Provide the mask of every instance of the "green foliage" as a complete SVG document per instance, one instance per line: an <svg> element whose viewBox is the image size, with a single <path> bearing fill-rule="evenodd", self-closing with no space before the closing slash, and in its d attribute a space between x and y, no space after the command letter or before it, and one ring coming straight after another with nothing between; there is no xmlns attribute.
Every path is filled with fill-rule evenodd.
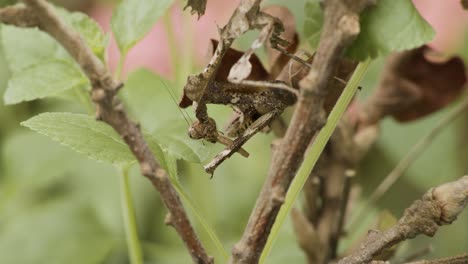
<svg viewBox="0 0 468 264"><path fill-rule="evenodd" d="M130 151L125 143L112 127L103 122L99 122L90 116L81 114L65 113L43 113L21 123L23 125L41 134L45 135L77 152L85 155L94 160L111 163L117 165L125 165L134 162L135 158ZM149 146L160 162L162 167L168 170L172 176L176 174L175 160L164 154L159 145L152 136L145 136Z"/></svg>
<svg viewBox="0 0 468 264"><path fill-rule="evenodd" d="M130 73L125 83L125 89L122 89L121 94L127 110L130 112L133 117L141 122L142 127L148 131L153 132L158 129L163 128L166 123L179 119L183 120L183 118L175 100L178 100L179 97L176 93L175 98L170 97L174 90L172 83L147 69L138 69Z"/></svg>
<svg viewBox="0 0 468 264"><path fill-rule="evenodd" d="M77 201L50 202L33 209L25 211L13 221L9 221L3 228L0 238L0 249L1 261L4 263L43 263L54 264L69 263L73 264L92 263L102 263L109 253L114 243L110 235L101 224L91 210L83 206Z"/></svg>
<svg viewBox="0 0 468 264"><path fill-rule="evenodd" d="M17 28L12 26L2 25L1 28L1 36L2 44L5 55L10 71L14 74L18 73L27 68L34 65L49 61L58 60L63 60L74 63L70 56L66 52L58 43L47 34L35 28Z"/></svg>
<svg viewBox="0 0 468 264"><path fill-rule="evenodd" d="M2 263L124 263L128 261L122 232L123 227L118 199L118 182L113 168L107 164L126 165L133 163L134 159L128 148L111 127L86 115L67 113L36 113L50 111L77 112L76 105L49 100L0 108L0 254ZM220 148L219 144L190 140L186 133L188 126L176 105L181 87L173 85L186 80L169 81L148 70L140 69L131 73L119 95L134 120L140 122L145 133L145 138L159 163L168 173L173 184L191 215L202 241L218 262L226 262L227 253L222 242L230 245L237 241L245 225L254 201L263 182L271 157L269 146L273 137L259 134L244 146L252 154L248 159L235 155L220 167L213 180L209 180L200 163L213 156L215 148ZM0 66L0 75L9 85L5 96L7 104L55 95L71 94L71 89L79 88L82 99L90 101L83 89L90 85L78 66L65 50L49 36L36 29L22 29L1 25L1 42L12 77ZM408 0L379 0L378 6L364 12L362 32L347 54L359 59L385 55L390 51L414 47L431 38L434 33ZM188 263L190 258L174 231L165 227L163 220L166 211L148 181L141 177L135 165L129 178L135 205L139 235L144 248L145 263ZM400 215L403 208L430 187L459 174L453 153L457 152L454 135L456 130L453 126L404 177L379 206L390 209L394 215ZM370 160L363 163L363 170L359 173L364 197L388 171L419 135L421 130L430 129L438 118L429 118L420 122L403 127L388 121L382 125L382 135ZM122 53L126 52L147 33L171 2L167 0L122 0L112 18L112 27ZM409 251L431 243L436 245L435 255L456 255L466 247L466 213L459 220L439 233L440 240L413 240ZM96 23L82 13L73 13L57 8L63 19L81 33L94 52L104 61L107 38ZM303 18L303 0L297 1L270 0L265 2L282 4L292 8L301 29L304 24L304 33L313 47L317 46L323 17L316 1L309 1L305 7L306 19ZM286 217L286 224L278 232L278 241L267 263L304 263L304 257L295 242L296 238ZM89 157L107 163L96 163L50 142L48 138L17 127L18 120L33 116L22 124ZM227 117L228 107L210 106L210 113L220 125ZM352 232L340 246L344 249L369 225L363 225L360 230ZM363 85L365 91L373 85L381 69L374 69ZM191 49L191 42L182 48ZM215 230L219 230L222 240L217 236Z"/></svg>
<svg viewBox="0 0 468 264"><path fill-rule="evenodd" d="M14 4L18 1L16 0L0 0L0 7L2 7Z"/></svg>
<svg viewBox="0 0 468 264"><path fill-rule="evenodd" d="M132 115L141 122L143 128L151 132L151 133L165 150L176 158L198 163L205 161L212 156L215 150L215 146L211 143L198 140L192 140L187 135L187 131L189 124L185 123L191 120L184 120L184 114L178 109L176 100L179 98L174 92L173 84L159 76L148 70L140 69L131 73L122 92L123 99Z"/></svg>
<svg viewBox="0 0 468 264"><path fill-rule="evenodd" d="M401 0L378 0L376 7L371 7L362 14L361 19L362 26L361 32L353 44L348 50L348 55L359 60L363 60L367 57L373 58L388 54L393 51L399 51L409 49L420 46L434 38L435 32L419 13L416 9L411 1Z"/></svg>
<svg viewBox="0 0 468 264"><path fill-rule="evenodd" d="M319 2L315 1L307 1L304 8L305 12L304 33L306 37L309 44L314 48L318 46L320 38L321 30L323 23L323 13L320 7Z"/></svg>
<svg viewBox="0 0 468 264"><path fill-rule="evenodd" d="M169 7L173 0L122 0L116 8L113 13L111 24L111 26L118 44L120 50L122 54L126 54L130 48L134 46L137 42L147 34L156 22L165 12Z"/></svg>
<svg viewBox="0 0 468 264"><path fill-rule="evenodd" d="M8 63L10 69L12 73L4 99L7 104L15 104L24 101L28 101L54 95L72 88L87 86L88 82L86 76L80 71L79 67L66 51L53 39L48 35L36 29L22 29L9 26L2 26L2 42ZM104 60L104 53L107 43L107 39L97 24L87 16L78 12L70 13L62 8L57 8L58 13L69 25L82 34L86 42L92 49L95 54Z"/></svg>
<svg viewBox="0 0 468 264"><path fill-rule="evenodd" d="M85 14L78 12L73 12L71 13L66 10L61 8L57 8L57 10L66 23L73 28L78 31L85 40L88 46L92 49L93 53L97 55L100 59L104 61L105 53L105 49L108 43L108 38L103 32L99 25Z"/></svg>
<svg viewBox="0 0 468 264"><path fill-rule="evenodd" d="M87 115L67 113L43 113L23 122L21 124L37 132L47 136L70 148L95 160L107 162L115 164L125 164L133 162L134 158L127 146L116 132L108 125L102 122L98 122L92 117Z"/></svg>
<svg viewBox="0 0 468 264"><path fill-rule="evenodd" d="M376 5L368 8L362 14L360 19L361 27L361 31L357 38L347 51L347 55L355 59L362 61L369 57L374 58L388 54L393 51L399 51L409 49L420 46L429 41L434 37L435 33L431 27L418 12L411 1L401 0L379 0ZM305 34L311 46L316 47L318 43L318 39L320 27L318 25L323 22L323 15L317 1L313 1L306 4L306 10Z"/></svg>
<svg viewBox="0 0 468 264"><path fill-rule="evenodd" d="M38 99L57 94L68 89L78 88L89 85L88 79L75 67L67 61L63 61L55 60L32 65L13 75L11 79L9 80L7 89L4 95L4 100L6 104L15 104L24 101L28 101Z"/></svg>

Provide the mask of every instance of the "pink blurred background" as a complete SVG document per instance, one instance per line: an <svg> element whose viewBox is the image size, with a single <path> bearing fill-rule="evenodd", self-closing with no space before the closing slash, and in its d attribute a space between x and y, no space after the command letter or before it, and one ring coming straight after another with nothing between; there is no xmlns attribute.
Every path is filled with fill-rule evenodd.
<svg viewBox="0 0 468 264"><path fill-rule="evenodd" d="M188 11L182 12L182 7L176 3L170 10L170 19L175 37L178 51L185 52L182 48L192 47L196 62L200 63L207 50L209 39L218 37L217 26L222 27L227 21L239 1L225 0L208 1L206 14L198 20L195 16L190 17ZM468 11L463 10L459 0L413 0L422 15L433 27L436 31L436 38L430 43L434 48L447 53L451 53L463 46L468 44ZM129 52L123 71L124 75L137 67L145 67L166 76L172 76L168 42L167 39L168 35L162 17L151 32ZM111 32L110 25L112 6L103 4L95 4L87 12L97 20L106 32ZM117 46L112 36L108 52L109 67L115 68L119 57ZM187 45L187 36L191 33L193 37L193 45ZM185 32L187 26L192 28Z"/></svg>

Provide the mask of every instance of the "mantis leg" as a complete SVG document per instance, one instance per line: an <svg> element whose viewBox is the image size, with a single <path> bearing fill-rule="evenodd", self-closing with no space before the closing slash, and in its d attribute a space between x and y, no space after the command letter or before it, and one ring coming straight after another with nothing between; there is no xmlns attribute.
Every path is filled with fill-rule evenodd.
<svg viewBox="0 0 468 264"><path fill-rule="evenodd" d="M231 156L241 148L243 144L245 144L249 139L266 126L271 123L271 121L277 117L281 111L276 110L267 113L263 115L254 122L250 127L246 129L242 135L236 138L230 146L226 147L223 151L216 155L212 161L204 167L206 172L211 174L213 177L213 173L220 164Z"/></svg>

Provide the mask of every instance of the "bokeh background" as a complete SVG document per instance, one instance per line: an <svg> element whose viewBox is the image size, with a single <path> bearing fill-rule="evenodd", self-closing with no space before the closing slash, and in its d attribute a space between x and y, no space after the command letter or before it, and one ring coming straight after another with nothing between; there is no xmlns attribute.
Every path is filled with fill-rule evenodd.
<svg viewBox="0 0 468 264"><path fill-rule="evenodd" d="M19 125L21 121L42 112L85 112L78 104L58 98L52 98L10 106L0 105L0 262L9 264L48 263L128 263L119 196L119 182L116 171L112 166L93 161ZM182 120L176 105L158 79L158 75L172 81L174 90L179 96L187 74L198 71L206 59L209 39L218 37L217 27L224 25L239 1L208 0L207 13L199 20L182 11L185 1L177 1L169 11L146 37L130 51L123 71L132 87L138 87L147 91L148 104L134 114L151 130L152 119ZM181 180L201 209L201 212L215 229L228 249L239 239L267 172L270 160L270 146L273 136L261 134L250 141L246 147L251 153L251 158L234 157L222 165L212 180L204 173L200 164L179 163ZM343 245L348 245L351 238L361 237L382 210L388 210L398 218L407 206L431 187L468 173L468 113L446 129L383 198L375 208L362 217L359 227L349 231L349 237ZM191 263L182 243L173 230L164 225L165 210L156 192L134 166L132 170L131 181L137 213L138 229L147 263ZM413 144L437 122L449 109L445 109L419 121L403 125L387 119L383 124L381 137L361 166L358 182L362 187L360 199L364 199L391 170ZM446 54L460 54L468 63L468 11L462 10L458 0L416 0L415 5L437 32L431 46ZM454 255L468 250L468 210L454 224L441 228L434 238L420 237L401 244L397 256L404 256L430 244L434 247L428 258ZM304 263L303 255L297 246L290 222L286 223L267 263ZM111 35L109 22L115 1L64 0L55 2L76 10L81 10L96 19L105 31ZM264 4L280 4L289 7L296 17L298 32L302 35L303 29L305 0L266 0ZM362 98L372 92L384 60L376 59L363 82ZM0 92L3 94L9 74L2 51L0 57ZM109 68L115 69L119 56L115 42L111 36L108 56ZM228 108L212 106L209 112L222 122L230 112ZM250 33L235 43L238 48L246 48L255 35ZM206 235L196 223L196 228L209 249L214 249ZM127 96L124 89L122 96Z"/></svg>

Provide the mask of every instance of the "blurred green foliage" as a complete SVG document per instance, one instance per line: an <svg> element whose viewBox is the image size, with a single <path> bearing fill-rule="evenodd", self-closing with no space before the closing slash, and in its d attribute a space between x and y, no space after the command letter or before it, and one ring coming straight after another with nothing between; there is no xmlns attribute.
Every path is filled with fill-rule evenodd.
<svg viewBox="0 0 468 264"><path fill-rule="evenodd" d="M85 114L86 105L77 94L54 91L55 97L8 106L0 104L0 262L9 264L48 263L128 263L128 258L121 212L117 171L112 165L93 161L18 124L43 112L66 112ZM252 155L247 159L235 155L221 166L211 181L198 162L207 160L221 147L189 140L184 134L188 126L168 91L173 91L178 99L181 91L174 91L172 83L147 70L141 69L132 73L120 95L131 115L141 122L143 128L156 139L165 152L191 161L178 161L178 171L172 175L186 190L192 202L198 205L198 211L215 230L228 250L240 237L268 170L271 154L269 149L274 136L262 134L253 138L245 147ZM430 187L461 176L467 161L458 157L466 145L460 145L458 139L461 124L452 124L443 133L390 191L372 212L367 213L358 229L349 231L349 236L341 245L343 249L354 239L363 235L382 210L388 210L397 218L414 199L419 197ZM165 209L152 185L139 174L137 166L131 168L131 186L136 208L138 230L146 263L190 263L190 258L175 231L164 225ZM388 120L383 123L381 137L362 165L358 179L364 199L387 174L409 148L445 114L446 109L419 121L404 125ZM49 41L43 34L30 41L17 40L8 45L4 34L8 27L2 26L0 62L0 94L4 93L12 76L31 64L27 58L53 57L68 60L66 53L49 42L50 50L36 48L42 40ZM400 245L397 255L402 256L431 243L435 249L429 257L454 255L465 251L468 246L468 214L466 210L454 224L441 228L434 238L419 237ZM296 243L290 223L285 223L267 263L304 263L304 258ZM360 100L373 91L383 63L381 58L373 63L362 85L364 88ZM218 252L196 217L192 214L196 229L211 254L220 259ZM298 32L302 32L305 0L286 3L297 17ZM210 113L221 125L228 117L231 111L227 107L209 106ZM34 53L15 53L24 46ZM21 38L21 32L6 35ZM97 37L98 42L107 41L105 37ZM94 141L85 141L95 147ZM271 0L266 3L285 2ZM10 62L17 61L17 68ZM101 48L94 51L99 54Z"/></svg>

